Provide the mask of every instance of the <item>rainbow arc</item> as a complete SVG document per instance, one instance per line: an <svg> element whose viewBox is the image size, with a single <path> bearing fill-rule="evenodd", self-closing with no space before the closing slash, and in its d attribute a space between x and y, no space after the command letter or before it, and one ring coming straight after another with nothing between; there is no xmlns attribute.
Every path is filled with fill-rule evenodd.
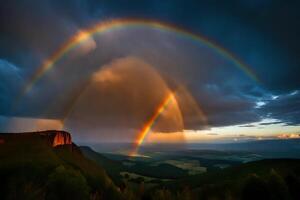
<svg viewBox="0 0 300 200"><path fill-rule="evenodd" d="M154 29L166 31L173 32L177 34L182 37L190 39L205 45L213 50L225 58L229 60L237 67L241 70L245 72L253 81L259 82L257 77L249 67L229 51L213 42L202 36L170 24L158 21L153 20L137 19L131 19L127 18L125 19L114 19L100 22L84 30L79 31L62 44L55 52L46 59L34 74L30 80L25 86L19 98L31 91L34 86L47 72L55 67L59 61L73 49L86 41L91 37L96 34L103 34L116 29L129 28L139 28L148 27ZM166 97L157 108L152 116L144 126L135 141L135 147L133 153L136 153L139 147L143 142L148 133L155 122L170 103L171 101L176 100L172 92L166 96Z"/></svg>
<svg viewBox="0 0 300 200"><path fill-rule="evenodd" d="M132 19L127 18L123 19L115 19L111 20L103 21L84 30L79 31L71 37L64 43L47 59L41 65L25 87L23 93L24 94L28 93L39 79L51 69L69 52L76 47L87 40L91 37L96 34L102 34L115 29L129 28L140 27L149 27L155 29L166 31L174 32L183 37L189 38L196 41L204 44L208 47L214 50L222 56L230 60L239 68L255 81L259 82L257 77L250 68L235 56L231 53L222 47L204 37L194 33L167 23L162 22L153 20L137 19Z"/></svg>
<svg viewBox="0 0 300 200"><path fill-rule="evenodd" d="M129 154L132 156L136 155L138 153L138 149L142 144L144 140L148 134L151 130L156 121L159 117L169 105L172 101L175 101L174 93L170 92L158 106L151 118L146 122L141 130L137 136L134 142L134 147L131 153Z"/></svg>

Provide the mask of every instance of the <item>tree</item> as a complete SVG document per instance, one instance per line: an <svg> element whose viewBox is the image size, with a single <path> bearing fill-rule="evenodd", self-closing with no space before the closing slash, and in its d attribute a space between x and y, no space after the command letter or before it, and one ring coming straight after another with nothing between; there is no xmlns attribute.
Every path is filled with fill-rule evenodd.
<svg viewBox="0 0 300 200"><path fill-rule="evenodd" d="M165 189L158 189L160 190L156 190L153 195L152 198L154 200L171 200L173 199L170 191Z"/></svg>
<svg viewBox="0 0 300 200"><path fill-rule="evenodd" d="M270 189L272 197L272 199L277 200L285 200L290 199L289 196L289 192L288 187L286 184L284 179L273 169L272 169L270 173L270 175L268 179L268 185Z"/></svg>
<svg viewBox="0 0 300 200"><path fill-rule="evenodd" d="M271 199L270 195L266 182L256 175L254 174L252 175L251 175L246 179L242 192L242 200L254 200L252 199L259 200L266 200Z"/></svg>
<svg viewBox="0 0 300 200"><path fill-rule="evenodd" d="M44 199L44 192L42 187L32 182L27 180L23 177L19 176L12 176L7 184L7 197L4 199L22 199L26 200L39 199Z"/></svg>
<svg viewBox="0 0 300 200"><path fill-rule="evenodd" d="M290 193L293 199L300 199L300 181L299 177L298 177L293 173L289 174L286 178L286 182L288 186Z"/></svg>
<svg viewBox="0 0 300 200"><path fill-rule="evenodd" d="M187 187L185 187L181 192L177 193L177 199L180 200L191 200L196 198L193 198L193 195L191 190Z"/></svg>
<svg viewBox="0 0 300 200"><path fill-rule="evenodd" d="M63 166L62 165L58 167L57 167L51 175L50 173L47 184L46 199L52 200L59 199L72 199L74 200L89 199L89 188L86 181L85 177L78 171L71 169L67 169Z"/></svg>

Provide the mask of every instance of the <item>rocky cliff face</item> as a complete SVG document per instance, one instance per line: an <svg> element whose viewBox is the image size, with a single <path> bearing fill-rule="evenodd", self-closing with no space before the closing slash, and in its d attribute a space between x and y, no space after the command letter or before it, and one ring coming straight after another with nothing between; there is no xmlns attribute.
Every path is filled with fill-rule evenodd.
<svg viewBox="0 0 300 200"><path fill-rule="evenodd" d="M18 133L1 133L0 136L0 145L2 145L10 141L22 141L27 142L25 141L33 140L40 137L44 140L45 140L47 144L53 147L56 147L66 145L72 147L72 141L71 134L65 131L49 130L47 131L32 132Z"/></svg>
<svg viewBox="0 0 300 200"><path fill-rule="evenodd" d="M42 131L37 133L43 136L46 136L48 141L52 147L56 147L62 145L71 145L72 143L72 141L71 134L65 131Z"/></svg>
<svg viewBox="0 0 300 200"><path fill-rule="evenodd" d="M57 132L54 137L53 141L52 142L52 146L54 147L60 145L65 145L72 144L71 135L69 133L65 132Z"/></svg>

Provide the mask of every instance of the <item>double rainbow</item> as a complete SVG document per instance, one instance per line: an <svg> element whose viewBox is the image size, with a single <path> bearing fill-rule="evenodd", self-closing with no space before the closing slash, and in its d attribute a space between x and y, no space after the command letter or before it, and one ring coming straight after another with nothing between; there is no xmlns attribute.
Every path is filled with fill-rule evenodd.
<svg viewBox="0 0 300 200"><path fill-rule="evenodd" d="M23 96L30 91L35 84L50 70L55 67L58 62L69 52L76 47L82 43L86 41L92 36L96 34L102 34L112 30L117 29L136 27L149 27L153 29L161 30L165 31L174 32L178 34L179 36L197 41L198 42L204 44L232 62L234 65L243 71L251 78L257 82L259 82L257 77L249 67L231 53L226 50L222 47L204 37L183 29L170 24L153 20L137 19L115 19L111 20L103 21L84 30L80 31L75 34L70 38L47 59L41 65L25 87L21 95ZM172 93L166 97L162 103L158 106L156 111L150 119L144 126L141 131L138 135L135 142L136 145L135 150L142 144L144 139L156 120L165 109L171 100L175 98Z"/></svg>

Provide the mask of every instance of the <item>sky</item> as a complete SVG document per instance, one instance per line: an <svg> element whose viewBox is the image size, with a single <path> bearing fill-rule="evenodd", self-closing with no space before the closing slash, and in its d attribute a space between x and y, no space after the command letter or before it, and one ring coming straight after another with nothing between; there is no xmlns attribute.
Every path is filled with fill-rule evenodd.
<svg viewBox="0 0 300 200"><path fill-rule="evenodd" d="M179 141L196 142L237 141L276 138L300 137L300 71L299 64L300 42L298 38L300 30L299 1L246 0L234 1L191 1L167 0L163 1L109 0L98 1L94 0L49 0L41 1L37 0L19 1L1 1L0 15L0 132L12 132L54 129L63 129L71 132L76 141L133 141L149 120L168 93L172 92L175 97L154 122L145 140L149 142L158 141ZM32 82L32 78L39 70L41 65L46 61L70 38L79 32L84 33L93 25L117 19L145 20L170 25L173 29L165 29L152 26L123 26L98 34L93 34L68 52L45 73L36 80L28 90L24 89ZM186 32L206 39L200 40L181 33ZM212 43L219 48L211 48ZM248 71L254 74L255 78Z"/></svg>

